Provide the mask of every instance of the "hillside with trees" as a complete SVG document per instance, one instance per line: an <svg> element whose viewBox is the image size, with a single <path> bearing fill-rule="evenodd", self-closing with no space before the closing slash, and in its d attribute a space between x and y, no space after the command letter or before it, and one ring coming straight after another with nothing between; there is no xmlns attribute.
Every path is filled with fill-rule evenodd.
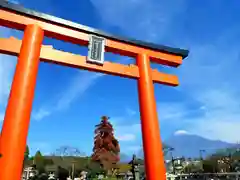
<svg viewBox="0 0 240 180"><path fill-rule="evenodd" d="M40 175L49 172L54 172L61 180L61 178L65 180L69 175L76 177L78 177L82 171L87 171L89 177L94 177L98 174L104 174L113 175L118 171L126 171L130 170L131 166L127 164L120 163L120 148L118 140L114 136L114 129L112 125L109 121L109 117L105 116L102 116L99 124L95 125L94 138L94 144L92 156L88 157L82 152L77 148L69 146L62 146L50 155L44 157L41 152L37 151L34 156L30 157L29 147L27 145L24 157L24 167L34 167Z"/></svg>

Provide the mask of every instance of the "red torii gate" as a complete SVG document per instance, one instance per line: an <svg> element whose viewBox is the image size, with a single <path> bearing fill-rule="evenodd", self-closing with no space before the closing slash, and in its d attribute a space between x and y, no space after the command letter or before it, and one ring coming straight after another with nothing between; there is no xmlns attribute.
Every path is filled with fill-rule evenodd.
<svg viewBox="0 0 240 180"><path fill-rule="evenodd" d="M15 29L24 31L24 36L22 41L12 37L8 39L0 38L0 53L11 55L18 56L18 62L16 67L1 133L0 148L1 157L0 160L0 180L17 180L21 178L24 155L33 100L39 63L40 61L58 64L71 67L109 74L124 77L138 79L138 85L140 112L146 175L148 180L164 180L166 179L161 139L160 140L159 126L155 100L153 82L173 86L178 86L178 80L177 76L166 74L150 68L150 61L157 63L174 67L178 67L184 58L188 56L188 51L135 40L131 40L107 34L91 28L55 17L26 9L21 6L2 1L0 3L0 25ZM56 50L51 46L42 45L43 37L45 36L85 46L91 42L89 47L94 49L91 54L87 57ZM108 62L103 62L103 52L101 48L108 52L112 52L122 55L136 58L136 65L126 65ZM96 49L101 51L96 53ZM91 40L95 37L95 41Z"/></svg>

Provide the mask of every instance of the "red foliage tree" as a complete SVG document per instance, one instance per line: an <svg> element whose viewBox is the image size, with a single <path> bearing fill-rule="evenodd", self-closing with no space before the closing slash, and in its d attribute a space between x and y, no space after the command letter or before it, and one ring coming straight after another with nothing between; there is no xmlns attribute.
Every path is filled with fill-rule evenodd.
<svg viewBox="0 0 240 180"><path fill-rule="evenodd" d="M103 167L104 169L108 170L114 167L114 166L119 160L120 147L119 144L118 140L114 137L114 131L113 127L109 121L108 122L109 118L110 117L104 116L101 119L101 120L100 124L96 125L94 141L94 145L93 149L92 160L95 161L99 162Z"/></svg>

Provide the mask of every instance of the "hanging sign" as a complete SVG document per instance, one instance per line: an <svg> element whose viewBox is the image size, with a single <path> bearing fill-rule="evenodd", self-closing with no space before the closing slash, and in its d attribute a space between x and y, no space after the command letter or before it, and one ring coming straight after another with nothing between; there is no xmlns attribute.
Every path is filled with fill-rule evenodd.
<svg viewBox="0 0 240 180"><path fill-rule="evenodd" d="M88 50L88 53L87 62L97 64L102 65L104 61L104 56L105 44L105 40L104 38L93 35L90 35Z"/></svg>

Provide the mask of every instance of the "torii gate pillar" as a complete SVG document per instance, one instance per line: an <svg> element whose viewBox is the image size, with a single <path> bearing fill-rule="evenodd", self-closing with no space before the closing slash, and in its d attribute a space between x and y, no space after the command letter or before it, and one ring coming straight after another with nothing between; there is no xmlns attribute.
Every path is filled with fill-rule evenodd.
<svg viewBox="0 0 240 180"><path fill-rule="evenodd" d="M151 180L162 180L166 179L166 174L165 170L164 157L162 151L162 145L160 136L158 118L156 104L154 94L154 88L151 74L150 61L148 55L144 54L139 54L137 58L137 64L139 68L140 77L138 81L139 104L140 108L141 122L143 145L145 164L146 177Z"/></svg>
<svg viewBox="0 0 240 180"><path fill-rule="evenodd" d="M19 180L21 176L24 157L24 153L26 148L26 144L31 113L33 101L39 63L40 52L44 35L44 31L37 25L28 25L25 30L21 48L15 72L13 80L3 125L1 133L1 137L0 146L2 156L0 162L0 180Z"/></svg>

